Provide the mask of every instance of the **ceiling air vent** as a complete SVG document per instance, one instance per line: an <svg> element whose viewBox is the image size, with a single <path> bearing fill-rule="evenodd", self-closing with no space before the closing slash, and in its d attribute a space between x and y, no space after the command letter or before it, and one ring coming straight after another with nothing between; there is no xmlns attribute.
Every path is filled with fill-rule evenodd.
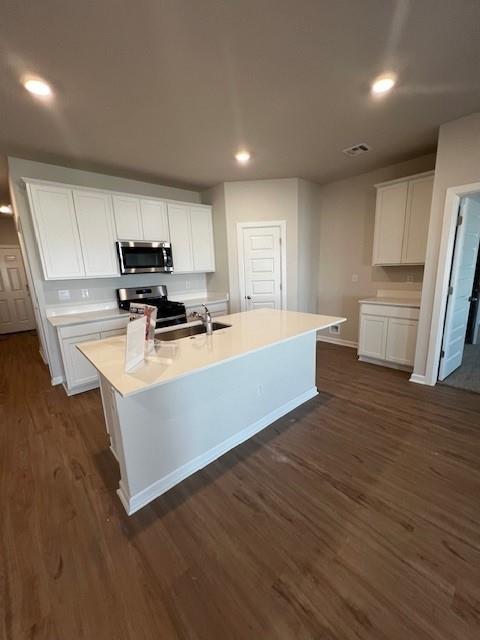
<svg viewBox="0 0 480 640"><path fill-rule="evenodd" d="M361 154L367 152L371 150L371 148L368 144L364 143L361 143L345 149L342 152L347 155L352 156L360 155Z"/></svg>

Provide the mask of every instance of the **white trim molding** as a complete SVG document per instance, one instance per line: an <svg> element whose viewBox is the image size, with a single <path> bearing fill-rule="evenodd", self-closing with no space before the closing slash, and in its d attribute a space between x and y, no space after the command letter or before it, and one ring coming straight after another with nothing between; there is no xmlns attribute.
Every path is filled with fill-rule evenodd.
<svg viewBox="0 0 480 640"><path fill-rule="evenodd" d="M268 220L256 222L245 222L237 223L237 243L238 265L238 273L240 300L240 309L243 310L243 303L245 299L244 254L241 248L243 245L243 230L249 228L280 227L281 249L281 299L282 309L287 309L287 273L286 244L287 240L286 233L286 220L272 221Z"/></svg>
<svg viewBox="0 0 480 640"><path fill-rule="evenodd" d="M412 382L434 386L437 382L443 334L443 329L448 296L448 291L455 238L457 219L461 198L480 192L480 182L451 187L447 189L444 209L441 239L436 279L431 324L428 345L426 370L424 376L414 374L411 378ZM423 383L419 380L423 378Z"/></svg>
<svg viewBox="0 0 480 640"><path fill-rule="evenodd" d="M358 348L358 342L353 341L340 338L332 336L317 334L317 341L325 342L347 347L354 348Z"/></svg>
<svg viewBox="0 0 480 640"><path fill-rule="evenodd" d="M416 374L412 373L412 375L410 377L409 381L412 382L423 385L425 385L427 384L424 375Z"/></svg>

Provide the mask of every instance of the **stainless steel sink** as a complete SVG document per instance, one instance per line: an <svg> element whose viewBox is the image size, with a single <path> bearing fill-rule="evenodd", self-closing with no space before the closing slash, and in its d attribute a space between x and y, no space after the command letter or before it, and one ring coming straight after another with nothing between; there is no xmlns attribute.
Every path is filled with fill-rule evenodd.
<svg viewBox="0 0 480 640"><path fill-rule="evenodd" d="M155 340L158 341L171 341L206 333L206 327L202 324L184 327L163 332L156 333ZM231 327L231 325L225 324L218 322L212 322L212 330L215 331Z"/></svg>

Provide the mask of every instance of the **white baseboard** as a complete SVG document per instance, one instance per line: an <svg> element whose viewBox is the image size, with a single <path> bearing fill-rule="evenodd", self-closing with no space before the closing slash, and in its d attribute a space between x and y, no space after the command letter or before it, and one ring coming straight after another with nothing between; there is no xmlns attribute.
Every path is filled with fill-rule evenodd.
<svg viewBox="0 0 480 640"><path fill-rule="evenodd" d="M55 386L63 383L64 381L64 380L63 376L57 376L52 378L51 377L51 382L52 386Z"/></svg>
<svg viewBox="0 0 480 640"><path fill-rule="evenodd" d="M317 337L317 341L320 341L335 344L342 346L348 346L346 347L357 348L359 343L332 336L320 334Z"/></svg>
<svg viewBox="0 0 480 640"><path fill-rule="evenodd" d="M360 355L358 358L359 361L384 367L398 370L406 372L412 372L412 367L410 366L379 359L368 357L369 356Z"/></svg>
<svg viewBox="0 0 480 640"><path fill-rule="evenodd" d="M39 351L41 358L44 364L48 366L48 362L46 358L42 349L40 347Z"/></svg>
<svg viewBox="0 0 480 640"><path fill-rule="evenodd" d="M429 384L426 379L426 375L423 375L412 373L409 380L414 383L423 385L427 385Z"/></svg>
<svg viewBox="0 0 480 640"><path fill-rule="evenodd" d="M121 481L117 493L128 515L131 515L150 502L161 495L186 478L215 460L227 452L245 441L289 412L317 395L318 391L316 387L312 387L311 389L291 400L211 449L183 465L169 474L158 480L133 496L129 496L128 491Z"/></svg>

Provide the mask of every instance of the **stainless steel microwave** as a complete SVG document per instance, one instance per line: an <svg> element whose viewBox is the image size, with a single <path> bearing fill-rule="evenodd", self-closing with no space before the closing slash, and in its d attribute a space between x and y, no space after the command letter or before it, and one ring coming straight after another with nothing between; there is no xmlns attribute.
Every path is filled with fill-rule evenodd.
<svg viewBox="0 0 480 640"><path fill-rule="evenodd" d="M169 273L173 271L173 263L171 243L162 241L151 242L129 241L117 241L117 248L121 274L146 273L154 273L156 272Z"/></svg>

